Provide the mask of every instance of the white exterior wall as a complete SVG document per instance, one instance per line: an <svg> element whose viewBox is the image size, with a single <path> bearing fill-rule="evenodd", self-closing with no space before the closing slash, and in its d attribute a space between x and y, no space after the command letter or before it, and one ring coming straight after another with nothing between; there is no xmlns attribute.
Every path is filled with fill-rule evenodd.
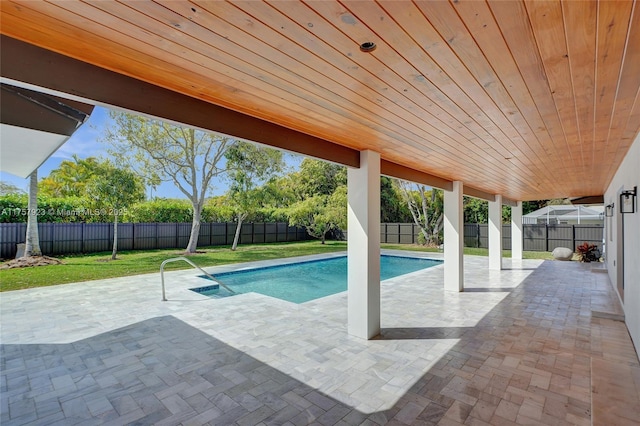
<svg viewBox="0 0 640 426"><path fill-rule="evenodd" d="M637 209L635 214L624 214L624 281L625 285L623 302L626 323L635 346L636 351L640 352L640 213ZM615 289L618 280L617 262L619 255L617 248L617 228L622 216L618 214L620 206L619 191L623 189L631 189L635 186L640 187L640 135L638 135L616 173L604 196L604 205L615 203L615 213L613 217L605 219L606 233L606 258L608 274Z"/></svg>

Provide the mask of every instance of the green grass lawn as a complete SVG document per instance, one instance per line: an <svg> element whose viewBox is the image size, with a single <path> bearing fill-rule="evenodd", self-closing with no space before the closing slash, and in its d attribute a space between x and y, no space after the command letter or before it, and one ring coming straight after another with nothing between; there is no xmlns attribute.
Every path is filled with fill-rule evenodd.
<svg viewBox="0 0 640 426"><path fill-rule="evenodd" d="M0 291L5 291L108 278L158 272L163 260L184 255L178 249L169 250L127 251L118 252L118 260L110 261L111 253L107 252L87 255L74 255L58 257L64 264L58 265L0 270ZM197 265L203 267L262 260L274 259L346 250L346 242L337 242L329 241L323 245L316 241L305 242L240 245L236 251L231 251L229 246L219 246L199 249L202 253L190 255L189 259ZM185 262L174 262L166 265L165 270L187 269L192 267Z"/></svg>
<svg viewBox="0 0 640 426"><path fill-rule="evenodd" d="M118 253L118 260L110 261L110 252L85 255L75 255L59 257L64 264L41 267L21 268L0 271L0 291L5 291L117 277L158 272L163 260L182 255L178 249L171 250L125 251ZM346 242L329 241L323 245L316 241L305 241L305 242L241 245L235 252L230 250L229 246L219 246L200 249L201 253L189 256L189 259L199 266L204 267L261 260L265 260L333 252L346 250ZM430 252L436 252L439 250L416 245L382 244L381 248ZM542 252L524 252L524 257L531 259L552 259L551 253ZM488 256L488 249L464 248L464 254ZM184 262L176 262L166 265L165 270L174 270L192 268ZM510 251L504 251L504 257L510 257Z"/></svg>

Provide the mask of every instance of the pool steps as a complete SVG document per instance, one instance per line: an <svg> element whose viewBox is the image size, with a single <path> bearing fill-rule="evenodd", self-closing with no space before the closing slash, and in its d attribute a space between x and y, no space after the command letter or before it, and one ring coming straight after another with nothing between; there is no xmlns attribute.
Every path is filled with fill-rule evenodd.
<svg viewBox="0 0 640 426"><path fill-rule="evenodd" d="M177 257L175 258L168 259L162 262L160 269L162 290L162 301L167 301L165 291L164 270L165 264L178 261L184 261L199 270L214 282L223 287L231 293L235 294L236 292L218 280L198 266L188 259L184 257Z"/></svg>

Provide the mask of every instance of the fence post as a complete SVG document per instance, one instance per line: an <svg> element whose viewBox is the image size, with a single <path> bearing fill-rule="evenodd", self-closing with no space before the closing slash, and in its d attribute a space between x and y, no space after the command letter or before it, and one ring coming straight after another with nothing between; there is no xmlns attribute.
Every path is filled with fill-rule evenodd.
<svg viewBox="0 0 640 426"><path fill-rule="evenodd" d="M476 248L480 248L481 246L480 228L480 224L478 223L476 223Z"/></svg>
<svg viewBox="0 0 640 426"><path fill-rule="evenodd" d="M545 224L545 251L548 252L549 250L549 244L548 231L549 223Z"/></svg>
<svg viewBox="0 0 640 426"><path fill-rule="evenodd" d="M177 248L178 248L178 231L179 227L177 221L175 224L175 242L174 247Z"/></svg>

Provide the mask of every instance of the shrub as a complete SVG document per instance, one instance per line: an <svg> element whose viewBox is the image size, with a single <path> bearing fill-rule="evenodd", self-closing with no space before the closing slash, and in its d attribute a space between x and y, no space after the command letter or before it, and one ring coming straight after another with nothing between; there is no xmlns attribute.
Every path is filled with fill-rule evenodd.
<svg viewBox="0 0 640 426"><path fill-rule="evenodd" d="M38 208L37 210L38 222L43 223L62 223L85 222L109 222L111 218L92 205L86 198L76 197L57 198L43 195L38 197ZM0 196L0 222L5 223L26 223L28 214L27 208L28 204L28 195L24 194L9 194L4 196Z"/></svg>
<svg viewBox="0 0 640 426"><path fill-rule="evenodd" d="M587 241L582 244L577 246L576 250L578 254L580 262L590 262L594 261L595 262L599 261L600 256L600 252L595 244L589 244Z"/></svg>
<svg viewBox="0 0 640 426"><path fill-rule="evenodd" d="M131 206L123 216L123 222L142 223L161 223L188 222L192 222L192 209L191 204L188 200L174 199L156 199L154 200L141 202Z"/></svg>

